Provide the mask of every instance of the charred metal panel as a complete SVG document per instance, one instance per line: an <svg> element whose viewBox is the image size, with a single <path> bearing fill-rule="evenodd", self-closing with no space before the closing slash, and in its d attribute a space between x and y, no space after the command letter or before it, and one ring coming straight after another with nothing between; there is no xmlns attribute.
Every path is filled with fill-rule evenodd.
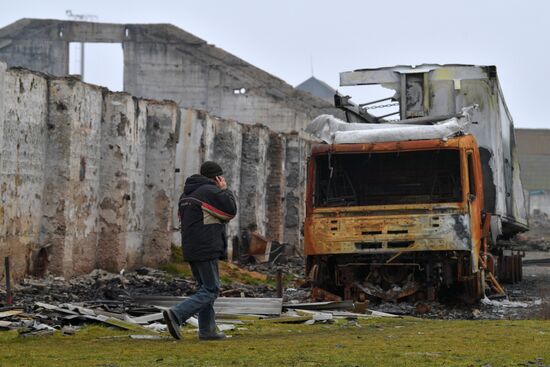
<svg viewBox="0 0 550 367"><path fill-rule="evenodd" d="M468 251L472 250L469 214L399 214L380 216L355 216L349 217L341 216L339 212L332 213L314 214L309 235L307 254L373 253L411 251L440 251L447 250Z"/></svg>

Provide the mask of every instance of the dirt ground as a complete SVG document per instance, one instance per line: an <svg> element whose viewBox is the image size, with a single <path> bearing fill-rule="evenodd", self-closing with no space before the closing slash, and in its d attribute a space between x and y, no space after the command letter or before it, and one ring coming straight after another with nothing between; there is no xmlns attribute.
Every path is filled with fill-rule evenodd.
<svg viewBox="0 0 550 367"><path fill-rule="evenodd" d="M369 308L390 313L433 319L491 320L508 319L550 319L550 264L523 265L523 281L515 284L504 284L508 297L499 299L486 299L477 304L471 305L458 304L454 303L424 302L414 304L406 302L396 303L372 303ZM550 258L550 252L538 254L537 258Z"/></svg>
<svg viewBox="0 0 550 367"><path fill-rule="evenodd" d="M132 297L138 295L159 295L174 296L187 295L195 292L196 288L189 271L180 264L172 264L180 267L174 269L168 267L169 272L150 269L141 269L123 276L97 270L86 276L69 280L52 277L26 280L17 290L15 296L16 304L30 310L36 301L56 304L100 300L111 300L117 303L109 303L111 311L116 306L123 312L131 303ZM541 319L550 319L550 264L538 260L550 258L550 252L527 252L525 259L530 260L536 259L537 263L524 265L522 282L514 284L504 284L508 295L507 299L487 299L477 304L471 305L459 304L455 302L381 303L372 302L368 305L369 309L405 316L412 316L430 319L460 320ZM276 289L272 270L263 265L244 269L232 264L227 264L222 279L222 296L276 297ZM310 289L299 286L303 279L303 266L298 262L287 266L284 296L286 301L309 302Z"/></svg>

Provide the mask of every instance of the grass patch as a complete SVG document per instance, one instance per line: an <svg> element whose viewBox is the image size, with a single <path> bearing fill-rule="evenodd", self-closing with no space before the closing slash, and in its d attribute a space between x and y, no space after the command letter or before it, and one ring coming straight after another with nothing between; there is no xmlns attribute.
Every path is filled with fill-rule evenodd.
<svg viewBox="0 0 550 367"><path fill-rule="evenodd" d="M263 274L256 272L252 272L230 263L226 261L219 261L220 282L223 284L229 284L238 283L252 285L266 285L275 286L275 280ZM188 263L183 260L183 257L181 248L172 244L172 250L170 262L161 266L160 269L175 277L181 277L188 278L192 277L192 272Z"/></svg>
<svg viewBox="0 0 550 367"><path fill-rule="evenodd" d="M359 322L359 327L344 320L332 325L297 325L254 323L246 325L247 330L233 331L233 338L220 342L199 342L193 330L184 331L184 340L179 343L171 340L153 341L140 341L123 338L101 339L107 336L121 336L127 333L91 325L73 336L62 336L58 334L46 337L21 339L13 332L0 332L0 366L223 366L482 366L490 364L494 366L542 365L550 363L550 322L529 320L513 321L443 321L408 319L372 319Z"/></svg>

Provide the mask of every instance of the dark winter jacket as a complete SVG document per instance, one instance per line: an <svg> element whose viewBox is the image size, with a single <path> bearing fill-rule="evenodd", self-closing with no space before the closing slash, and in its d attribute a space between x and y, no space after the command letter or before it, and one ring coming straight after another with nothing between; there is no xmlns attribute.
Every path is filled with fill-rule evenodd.
<svg viewBox="0 0 550 367"><path fill-rule="evenodd" d="M189 262L198 261L205 261L224 258L227 248L227 242L225 234L225 224L236 215L236 205L234 196L230 190L222 190L218 188L213 180L201 175L194 175L187 178L184 188L184 192L181 196L179 202L179 212L181 225L182 245L184 259Z"/></svg>

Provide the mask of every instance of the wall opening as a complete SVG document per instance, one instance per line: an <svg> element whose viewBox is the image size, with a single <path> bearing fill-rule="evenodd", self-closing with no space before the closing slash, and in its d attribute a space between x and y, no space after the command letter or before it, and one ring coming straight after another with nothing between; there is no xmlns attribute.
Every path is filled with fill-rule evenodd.
<svg viewBox="0 0 550 367"><path fill-rule="evenodd" d="M47 271L49 263L49 256L47 248L41 248L35 255L32 265L31 274L37 277L44 277Z"/></svg>
<svg viewBox="0 0 550 367"><path fill-rule="evenodd" d="M69 45L69 75L78 75L85 82L102 86L114 91L123 91L123 85L124 64L122 44L118 43L85 43L71 42Z"/></svg>

